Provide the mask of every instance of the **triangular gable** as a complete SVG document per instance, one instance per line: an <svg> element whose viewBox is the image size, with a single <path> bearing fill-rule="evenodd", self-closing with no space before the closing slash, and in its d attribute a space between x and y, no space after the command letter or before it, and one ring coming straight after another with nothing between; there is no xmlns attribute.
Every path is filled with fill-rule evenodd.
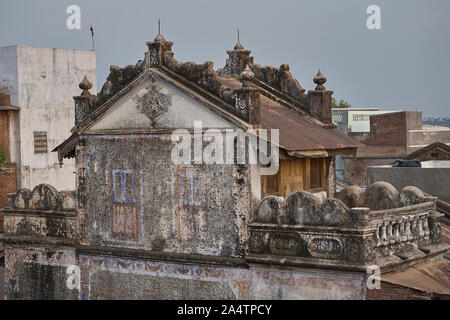
<svg viewBox="0 0 450 320"><path fill-rule="evenodd" d="M176 82L164 79L153 69L141 75L126 87L117 93L101 106L89 115L72 130L72 132L81 132L115 130L135 130L177 128L193 128L195 121L202 121L203 128L219 128L246 127L245 123L233 115L215 106L204 99L198 98L181 85L177 86Z"/></svg>

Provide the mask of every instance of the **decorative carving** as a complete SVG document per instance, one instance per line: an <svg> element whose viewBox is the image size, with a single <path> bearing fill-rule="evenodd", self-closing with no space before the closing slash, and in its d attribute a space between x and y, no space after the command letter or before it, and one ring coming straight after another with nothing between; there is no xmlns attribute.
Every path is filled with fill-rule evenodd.
<svg viewBox="0 0 450 320"><path fill-rule="evenodd" d="M268 235L264 233L258 232L254 232L251 234L250 241L250 252L253 253L264 253L264 252L266 248L266 239Z"/></svg>
<svg viewBox="0 0 450 320"><path fill-rule="evenodd" d="M176 60L173 56L173 52L168 51L164 53L163 58L165 67L192 82L207 90L218 97L231 104L235 103L233 92L233 90L223 85L220 80L219 76L213 68L213 63L209 61L202 64L196 64L193 62L187 62L183 63Z"/></svg>
<svg viewBox="0 0 450 320"><path fill-rule="evenodd" d="M263 199L260 204L258 210L258 214L256 218L256 221L262 223L267 223L276 224L277 222L278 213L282 202L282 198L275 196L271 195Z"/></svg>
<svg viewBox="0 0 450 320"><path fill-rule="evenodd" d="M347 240L347 252L349 260L353 262L357 262L360 260L361 254L361 241L358 239L351 238Z"/></svg>
<svg viewBox="0 0 450 320"><path fill-rule="evenodd" d="M441 225L439 222L435 222L431 224L430 233L430 237L433 243L437 244L441 242Z"/></svg>
<svg viewBox="0 0 450 320"><path fill-rule="evenodd" d="M76 200L74 194L71 192L64 191L58 192L53 186L46 184L40 184L35 187L32 192L28 189L20 189L14 196L12 203L15 209L25 209L48 210L54 210L63 211L65 210L72 211L76 209Z"/></svg>
<svg viewBox="0 0 450 320"><path fill-rule="evenodd" d="M303 240L306 242L309 254L313 257L323 259L337 259L341 257L343 253L344 246L342 240L336 236L324 235L314 235L308 234L306 235L302 235Z"/></svg>
<svg viewBox="0 0 450 320"><path fill-rule="evenodd" d="M236 96L236 109L238 109L238 111L244 111L248 109L248 107L247 103L248 99L246 99L241 96Z"/></svg>
<svg viewBox="0 0 450 320"><path fill-rule="evenodd" d="M295 256L299 250L300 244L297 238L294 234L271 234L269 242L269 246L272 254L278 255L282 255Z"/></svg>
<svg viewBox="0 0 450 320"><path fill-rule="evenodd" d="M149 83L145 88L146 92L143 96L134 97L133 100L137 106L137 109L141 112L148 118L149 118L152 124L152 128L156 126L158 121L163 114L167 112L169 107L172 103L173 93L166 94L162 93L162 88L160 84L152 77Z"/></svg>

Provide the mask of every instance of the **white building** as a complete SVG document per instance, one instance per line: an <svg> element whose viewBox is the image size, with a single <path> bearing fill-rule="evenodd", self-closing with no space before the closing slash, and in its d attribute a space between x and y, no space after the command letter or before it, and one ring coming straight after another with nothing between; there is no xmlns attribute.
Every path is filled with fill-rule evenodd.
<svg viewBox="0 0 450 320"><path fill-rule="evenodd" d="M393 112L396 111L388 111L380 110L377 108L332 108L332 118L333 122L337 124L339 130L345 133L353 132L354 133L366 133L370 132L370 116L375 115Z"/></svg>
<svg viewBox="0 0 450 320"><path fill-rule="evenodd" d="M375 115L393 112L395 111L384 111L377 108L332 108L332 121L337 124L337 129L344 133L349 134L353 133L357 135L351 135L358 140L358 135L362 135L370 133L370 116ZM344 180L344 162L342 156L336 156L336 177L341 180Z"/></svg>
<svg viewBox="0 0 450 320"><path fill-rule="evenodd" d="M56 153L51 152L55 147L70 136L70 130L75 122L74 118L73 97L79 94L79 89L78 85L85 75L89 78L93 85L92 91L96 93L96 55L94 51L86 51L63 49L42 48L25 46L0 47L0 92L10 95L11 105L18 107L19 111L14 113L10 112L8 128L0 128L3 132L8 131L9 139L9 150L5 150L8 155L11 164L15 164L17 188L31 188L40 183L45 182L63 190L75 190L75 167L73 159L60 168Z"/></svg>

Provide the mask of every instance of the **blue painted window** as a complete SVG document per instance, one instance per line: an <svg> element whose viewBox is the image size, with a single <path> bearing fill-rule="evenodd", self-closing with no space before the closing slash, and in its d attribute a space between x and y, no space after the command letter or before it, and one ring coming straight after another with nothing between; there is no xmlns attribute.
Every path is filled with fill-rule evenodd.
<svg viewBox="0 0 450 320"><path fill-rule="evenodd" d="M203 172L195 170L184 169L180 171L179 176L179 190L180 202L181 206L193 206L200 207L204 206L206 202L205 195L205 177Z"/></svg>
<svg viewBox="0 0 450 320"><path fill-rule="evenodd" d="M135 203L135 174L134 170L112 170L113 180L113 198L114 202L119 203Z"/></svg>

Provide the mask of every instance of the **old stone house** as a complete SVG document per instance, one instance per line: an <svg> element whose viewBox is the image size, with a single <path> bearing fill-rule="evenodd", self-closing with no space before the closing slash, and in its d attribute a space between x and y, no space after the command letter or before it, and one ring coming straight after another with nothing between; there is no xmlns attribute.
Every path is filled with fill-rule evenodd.
<svg viewBox="0 0 450 320"><path fill-rule="evenodd" d="M89 94L90 84L87 78L79 85L84 91L76 98L76 126L72 129L73 135L56 149L60 158L76 156L79 197L87 197L80 204L80 211L88 237L113 241L123 233L132 241L136 241L145 247L158 249L184 247L197 252L234 255L245 249L227 237L238 237L239 228L229 230L247 221L254 204L267 194L286 195L296 190L334 193L334 155L354 153L357 145L355 141L336 130L331 120L331 92L324 88L326 78L320 73L314 78L317 88L307 93L290 74L288 65L282 65L279 69L253 64L253 59L239 42L229 55L225 68L215 72L210 61L200 65L191 62L181 63L174 59L171 49L172 43L159 36L148 44L149 50L144 61L124 68L112 67L107 81L98 96ZM174 144L170 141L173 129L194 129L194 121L201 121L204 135L208 134L207 129L279 129L280 169L276 175L261 177L258 165L196 165L182 166L172 164L171 155ZM180 244L179 237L186 240L198 238L197 232L218 237L215 250L203 252L197 242ZM103 214L105 220L94 229L90 229L94 223L91 212L97 212L95 219ZM130 222L125 226L115 224L120 219ZM236 213L225 219L220 215L226 212ZM175 231L170 227L175 217L177 227ZM218 228L213 234L210 227Z"/></svg>
<svg viewBox="0 0 450 320"><path fill-rule="evenodd" d="M376 184L365 192L350 190L340 200L329 197L334 193L333 157L337 154L354 154L357 142L336 130L331 120L331 92L325 89L326 78L320 73L314 78L315 90L305 91L290 73L287 64L278 68L258 66L240 43L227 52L229 56L223 69L215 71L210 61L200 65L175 60L171 42L158 35L148 46L144 61L122 68L113 66L106 82L98 95L90 94L91 84L86 77L80 84L83 93L75 97L76 124L71 137L56 148L62 166L65 158L76 158L77 193L61 192L45 184L10 195L5 213L5 289L7 298L102 299L193 299L280 299L297 298L362 299L366 297L367 266L375 264L387 271L406 263L440 259L449 246L441 243L440 214L434 211L436 198L426 196L416 189L398 191L390 185ZM196 148L207 149L210 135L218 139L217 131L254 129L258 136L280 146L280 171L273 177L261 175L266 165L234 162L222 164L195 163ZM188 153L195 155L192 163L173 163L173 150L179 141L172 138L175 129L190 133ZM263 129L279 129L279 141L260 134ZM195 141L199 130L204 140Z"/></svg>

